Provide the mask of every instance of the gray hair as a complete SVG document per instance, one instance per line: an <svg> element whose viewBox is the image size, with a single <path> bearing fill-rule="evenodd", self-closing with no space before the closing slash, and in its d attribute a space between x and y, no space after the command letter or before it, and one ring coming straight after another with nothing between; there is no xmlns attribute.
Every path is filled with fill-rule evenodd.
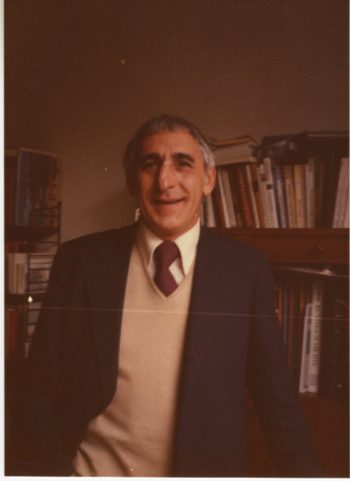
<svg viewBox="0 0 350 481"><path fill-rule="evenodd" d="M183 118L165 114L151 119L141 126L129 142L124 154L123 163L127 178L129 183L132 184L134 180L134 175L136 170L138 150L144 138L162 132L169 132L184 131L190 134L199 145L203 158L204 164L206 168L214 167L215 165L214 155L205 137L195 125Z"/></svg>

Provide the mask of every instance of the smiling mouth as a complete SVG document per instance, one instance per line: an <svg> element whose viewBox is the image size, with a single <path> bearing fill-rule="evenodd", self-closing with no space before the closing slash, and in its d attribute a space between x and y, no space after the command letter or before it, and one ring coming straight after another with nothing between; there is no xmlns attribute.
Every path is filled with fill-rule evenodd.
<svg viewBox="0 0 350 481"><path fill-rule="evenodd" d="M183 201L184 199L182 198L180 199L167 200L165 199L154 199L154 201L153 202L158 205L174 205L179 203Z"/></svg>

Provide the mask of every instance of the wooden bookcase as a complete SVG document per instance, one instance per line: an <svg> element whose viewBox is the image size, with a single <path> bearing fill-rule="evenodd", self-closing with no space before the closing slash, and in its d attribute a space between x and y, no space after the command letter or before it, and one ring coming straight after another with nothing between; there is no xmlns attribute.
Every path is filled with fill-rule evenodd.
<svg viewBox="0 0 350 481"><path fill-rule="evenodd" d="M349 256L349 233L347 229L271 229L237 228L226 229L222 228L220 232L254 246L264 252L272 265L291 264L307 264L311 266L348 266ZM307 394L299 396L304 413L312 432L317 450L327 475L333 477L349 477L349 412L347 400L325 399L315 395ZM249 451L250 477L276 476L268 454L260 427L252 405L248 402L247 417Z"/></svg>
<svg viewBox="0 0 350 481"><path fill-rule="evenodd" d="M15 430L15 415L20 399L20 394L26 371L26 365L25 344L28 339L27 327L28 327L31 306L35 303L42 303L44 296L44 289L40 292L31 292L29 279L30 275L30 255L38 244L43 244L51 249L53 258L56 249L60 242L60 207L52 209L56 227L41 227L10 225L5 227L5 241L10 243L19 241L27 243L28 254L27 279L27 287L26 292L19 294L5 292L5 309L10 308L18 310L18 326L16 329L16 356L5 361L5 463L6 475L23 475L16 470L12 457L17 448L18 444L21 443L21 438ZM5 322L5 342L9 326ZM38 314L39 308L35 309Z"/></svg>

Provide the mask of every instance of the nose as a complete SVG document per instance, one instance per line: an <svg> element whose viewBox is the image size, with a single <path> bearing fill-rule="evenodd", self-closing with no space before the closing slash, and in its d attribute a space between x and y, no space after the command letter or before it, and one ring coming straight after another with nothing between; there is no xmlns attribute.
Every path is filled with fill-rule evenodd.
<svg viewBox="0 0 350 481"><path fill-rule="evenodd" d="M177 176L176 175L176 170L172 162L170 161L166 161L161 164L158 173L157 181L159 190L163 191L168 189L174 186L176 183Z"/></svg>

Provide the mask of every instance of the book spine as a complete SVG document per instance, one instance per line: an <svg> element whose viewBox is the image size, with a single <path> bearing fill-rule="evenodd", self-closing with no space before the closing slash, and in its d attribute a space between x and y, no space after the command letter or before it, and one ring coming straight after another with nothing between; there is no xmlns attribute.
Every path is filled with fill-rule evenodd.
<svg viewBox="0 0 350 481"><path fill-rule="evenodd" d="M229 228L231 226L230 223L229 215L228 211L227 200L224 189L222 177L222 170L218 168L217 172L218 184L218 188L221 201L223 218L223 225L225 228Z"/></svg>
<svg viewBox="0 0 350 481"><path fill-rule="evenodd" d="M303 336L301 356L300 373L299 389L299 393L304 393L308 392L309 382L309 369L310 347L311 324L312 320L311 315L312 307L312 303L307 303L305 308L305 312L303 328Z"/></svg>
<svg viewBox="0 0 350 481"><path fill-rule="evenodd" d="M288 228L288 219L286 205L284 187L281 172L280 165L274 165L273 170L274 183L276 190L276 201L279 223L280 228Z"/></svg>
<svg viewBox="0 0 350 481"><path fill-rule="evenodd" d="M296 222L298 228L303 228L306 226L305 197L305 164L296 164L292 167L294 167L294 186L295 190L296 210Z"/></svg>
<svg viewBox="0 0 350 481"><path fill-rule="evenodd" d="M315 227L315 158L310 158L306 165L306 183L305 187L306 207L306 227L311 228Z"/></svg>
<svg viewBox="0 0 350 481"><path fill-rule="evenodd" d="M265 222L263 209L261 189L261 182L257 164L251 164L250 167L252 179L254 193L256 201L257 211L258 209L259 226L261 227L265 227L264 221Z"/></svg>
<svg viewBox="0 0 350 481"><path fill-rule="evenodd" d="M315 226L317 227L322 226L322 219L323 215L322 208L322 203L324 188L324 169L325 165L323 160L322 160L317 156L314 157L315 163Z"/></svg>
<svg viewBox="0 0 350 481"><path fill-rule="evenodd" d="M239 165L235 170L235 174L237 178L237 189L239 201L241 209L242 216L245 227L254 227L254 222L253 215L250 204L249 199L248 186L247 181L245 177L245 171L243 166Z"/></svg>
<svg viewBox="0 0 350 481"><path fill-rule="evenodd" d="M295 198L293 169L293 165L283 165L282 168L284 179L286 198L287 210L288 222L289 228L293 228L297 227L296 215Z"/></svg>
<svg viewBox="0 0 350 481"><path fill-rule="evenodd" d="M265 168L267 193L268 205L271 221L271 227L275 228L279 227L276 201L275 192L275 188L273 179L272 168L272 160L268 157L263 160Z"/></svg>
<svg viewBox="0 0 350 481"><path fill-rule="evenodd" d="M333 222L334 210L335 205L336 193L338 183L340 167L340 163L341 157L337 155L333 155L326 159L324 163L324 186L322 194L322 200L320 226L323 227L331 227Z"/></svg>
<svg viewBox="0 0 350 481"><path fill-rule="evenodd" d="M248 191L249 195L250 203L252 210L254 222L254 226L258 228L260 227L260 223L259 218L258 211L254 189L254 186L252 177L251 172L251 168L250 170L251 165L247 164L245 166L245 171L247 182Z"/></svg>
<svg viewBox="0 0 350 481"><path fill-rule="evenodd" d="M213 194L211 193L206 197L205 197L203 201L204 219L204 224L208 227L216 227L216 223L214 206L213 201Z"/></svg>
<svg viewBox="0 0 350 481"><path fill-rule="evenodd" d="M259 185L261 189L261 199L262 201L264 221L263 220L264 227L273 227L272 223L272 219L270 215L267 187L267 181L266 177L264 164L260 164L259 167L259 173L260 183Z"/></svg>
<svg viewBox="0 0 350 481"><path fill-rule="evenodd" d="M332 227L335 228L340 228L344 226L344 221L346 209L346 205L348 202L349 173L349 158L342 158L341 161L336 196Z"/></svg>
<svg viewBox="0 0 350 481"><path fill-rule="evenodd" d="M226 201L228 215L229 221L229 226L232 227L236 227L237 225L237 221L234 207L232 190L231 189L229 174L227 170L222 168L221 173L221 177L223 189Z"/></svg>
<svg viewBox="0 0 350 481"><path fill-rule="evenodd" d="M318 393L321 347L321 325L322 313L323 291L323 283L320 281L314 281L313 285L311 317L310 344L309 369L308 372L309 377L308 380L308 392L314 393Z"/></svg>

